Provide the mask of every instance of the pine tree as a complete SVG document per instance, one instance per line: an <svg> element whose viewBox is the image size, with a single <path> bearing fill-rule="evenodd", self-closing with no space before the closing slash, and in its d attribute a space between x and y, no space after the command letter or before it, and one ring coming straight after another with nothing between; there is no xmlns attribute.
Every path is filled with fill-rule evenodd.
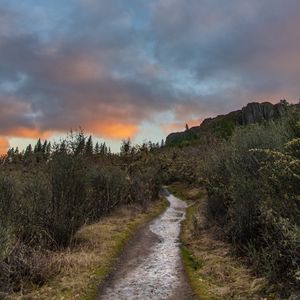
<svg viewBox="0 0 300 300"><path fill-rule="evenodd" d="M37 143L34 148L34 153L38 153L42 152L42 147L43 147L40 139L38 139Z"/></svg>
<svg viewBox="0 0 300 300"><path fill-rule="evenodd" d="M89 137L85 145L85 153L86 155L91 156L93 153L93 145L92 136L89 136Z"/></svg>
<svg viewBox="0 0 300 300"><path fill-rule="evenodd" d="M25 153L25 155L29 155L32 154L32 147L30 143L26 148Z"/></svg>
<svg viewBox="0 0 300 300"><path fill-rule="evenodd" d="M105 155L107 154L108 150L105 142L101 144L100 149L100 154Z"/></svg>
<svg viewBox="0 0 300 300"><path fill-rule="evenodd" d="M45 140L42 147L41 151L44 153L46 153L46 149L48 144L47 140Z"/></svg>
<svg viewBox="0 0 300 300"><path fill-rule="evenodd" d="M50 157L51 153L51 144L52 143L48 142L46 147L45 150L45 157L48 159Z"/></svg>
<svg viewBox="0 0 300 300"><path fill-rule="evenodd" d="M7 158L9 162L12 162L14 158L14 154L15 152L14 148L9 148L7 152Z"/></svg>
<svg viewBox="0 0 300 300"><path fill-rule="evenodd" d="M85 137L83 133L84 132L79 132L79 134L78 134L76 143L77 143L75 150L75 155L79 155L84 153L85 147Z"/></svg>
<svg viewBox="0 0 300 300"><path fill-rule="evenodd" d="M96 142L94 152L97 156L100 152L100 147L98 142Z"/></svg>
<svg viewBox="0 0 300 300"><path fill-rule="evenodd" d="M30 160L31 155L32 157L32 153L33 153L31 144L29 144L26 148L24 153L24 157L25 161Z"/></svg>

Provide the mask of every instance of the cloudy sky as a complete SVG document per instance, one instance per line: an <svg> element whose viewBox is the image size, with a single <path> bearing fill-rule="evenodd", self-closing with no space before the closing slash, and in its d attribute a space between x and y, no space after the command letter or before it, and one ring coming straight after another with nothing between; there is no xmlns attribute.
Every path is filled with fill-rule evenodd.
<svg viewBox="0 0 300 300"><path fill-rule="evenodd" d="M25 145L39 137L46 138L57 138L71 129L81 127L87 132L107 141L116 151L122 138L130 137L137 142L147 140L160 141L168 132L184 129L185 123L199 124L203 118L237 109L251 101L277 101L283 98L295 102L300 95L300 0L294 0L88 0L0 0L0 152L4 152L7 146Z"/></svg>

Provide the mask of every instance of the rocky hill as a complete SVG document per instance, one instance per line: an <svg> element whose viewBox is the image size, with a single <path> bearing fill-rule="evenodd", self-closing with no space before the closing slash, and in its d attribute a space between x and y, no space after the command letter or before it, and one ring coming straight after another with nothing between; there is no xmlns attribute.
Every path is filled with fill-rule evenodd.
<svg viewBox="0 0 300 300"><path fill-rule="evenodd" d="M178 132L169 134L166 139L166 145L169 146L187 144L211 137L211 135L224 138L229 137L236 126L242 126L274 120L282 116L287 109L288 105L286 101L283 100L278 103L274 104L267 102L260 103L254 102L248 104L240 110L234 111L224 115L220 115L214 118L207 118L198 126L193 127L182 132Z"/></svg>

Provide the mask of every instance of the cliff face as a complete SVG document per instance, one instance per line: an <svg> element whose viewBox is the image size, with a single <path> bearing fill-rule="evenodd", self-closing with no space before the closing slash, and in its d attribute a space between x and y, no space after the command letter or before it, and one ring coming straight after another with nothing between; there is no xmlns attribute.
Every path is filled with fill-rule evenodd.
<svg viewBox="0 0 300 300"><path fill-rule="evenodd" d="M186 141L197 140L207 136L215 134L216 135L225 137L230 135L236 126L242 126L274 120L282 116L287 109L286 102L281 102L274 105L268 102L260 103L254 102L248 104L240 110L235 111L225 115L221 115L214 118L208 118L203 121L200 126L193 127L188 130L181 132L172 133L166 137L166 145L174 145L179 144Z"/></svg>
<svg viewBox="0 0 300 300"><path fill-rule="evenodd" d="M273 120L279 117L285 112L286 108L284 104L280 103L274 105L268 102L264 102L266 103L250 103L245 107L242 108L241 113L241 120L240 125L245 125L263 122L264 121L268 121Z"/></svg>

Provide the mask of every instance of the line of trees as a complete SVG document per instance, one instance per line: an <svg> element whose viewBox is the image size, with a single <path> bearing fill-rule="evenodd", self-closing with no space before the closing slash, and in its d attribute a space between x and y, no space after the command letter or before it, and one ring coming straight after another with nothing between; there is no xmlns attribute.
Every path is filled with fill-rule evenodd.
<svg viewBox="0 0 300 300"><path fill-rule="evenodd" d="M48 160L53 152L62 151L60 152L73 151L77 155L86 155L90 156L95 155L111 155L112 153L110 147L107 146L105 142L102 143L96 142L95 147L93 141L92 136L87 137L86 138L82 132L78 135L79 140L75 147L76 148L68 149L66 139L60 143L55 143L51 146L51 142L46 140L43 142L39 138L37 142L33 147L30 143L23 151L19 151L18 147L14 148L10 148L5 156L1 159L9 163L24 161L24 162L31 161L35 161Z"/></svg>

